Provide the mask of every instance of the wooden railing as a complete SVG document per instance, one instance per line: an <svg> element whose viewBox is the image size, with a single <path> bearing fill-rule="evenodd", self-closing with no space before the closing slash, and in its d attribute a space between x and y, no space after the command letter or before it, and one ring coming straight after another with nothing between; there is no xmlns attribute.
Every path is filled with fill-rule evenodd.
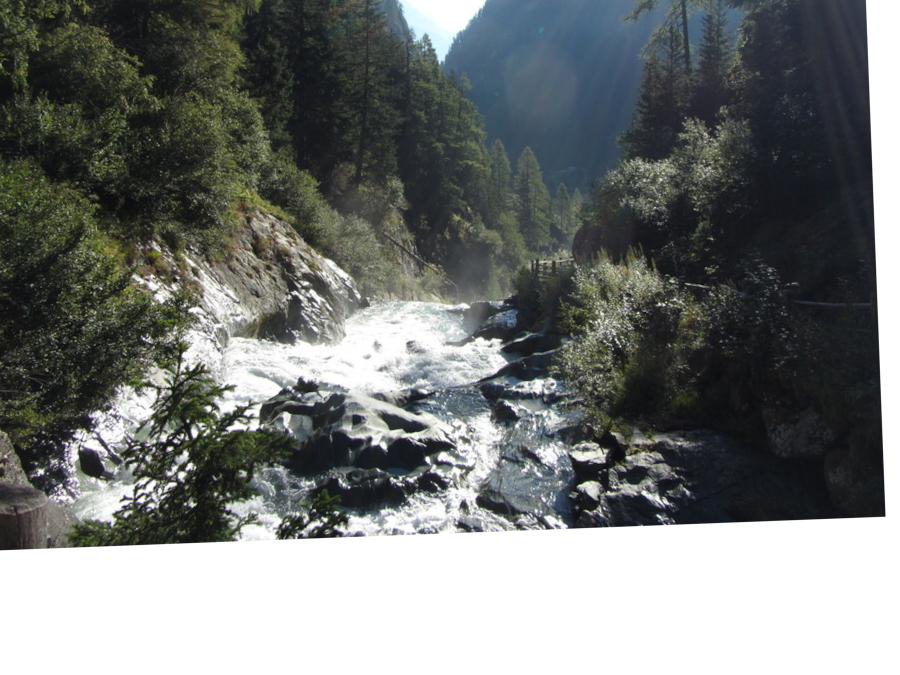
<svg viewBox="0 0 900 675"><path fill-rule="evenodd" d="M558 277L564 274L570 274L574 272L575 266L575 259L566 259L562 260L531 260L531 271L533 278L539 281L544 282Z"/></svg>

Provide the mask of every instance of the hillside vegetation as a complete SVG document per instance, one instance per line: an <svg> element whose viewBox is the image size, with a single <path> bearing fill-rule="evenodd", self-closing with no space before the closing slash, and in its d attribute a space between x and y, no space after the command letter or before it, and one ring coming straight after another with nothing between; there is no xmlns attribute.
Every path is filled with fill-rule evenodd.
<svg viewBox="0 0 900 675"><path fill-rule="evenodd" d="M634 3L638 12L663 3L672 9L649 43L637 107L622 140L623 160L595 184L583 210L573 252L584 265L562 302L562 326L577 338L565 351L562 371L585 396L597 419L660 424L712 424L737 430L777 447L779 434L799 419L817 419L833 442L815 441L813 450L799 450L806 441L792 436L793 452L825 458L825 473L852 477L857 489L842 507L858 515L883 513L883 468L865 1L859 0L713 0ZM698 6L704 13L697 44L684 42L686 10ZM745 10L738 34L728 30L727 8Z"/></svg>

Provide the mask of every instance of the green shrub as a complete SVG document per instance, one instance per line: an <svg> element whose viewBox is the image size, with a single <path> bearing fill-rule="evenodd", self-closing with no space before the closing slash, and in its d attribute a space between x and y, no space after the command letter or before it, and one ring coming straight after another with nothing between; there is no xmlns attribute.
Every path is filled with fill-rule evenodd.
<svg viewBox="0 0 900 675"><path fill-rule="evenodd" d="M571 329L575 338L563 348L559 372L583 398L590 417L603 425L611 419L656 421L674 419L716 424L755 433L759 431L759 413L766 402L777 401L803 408L814 398L808 393L816 373L826 372L813 366L827 351L812 348L816 338L804 328L783 298L777 273L759 260L748 262L738 290L727 288L697 291L696 298L649 267L634 251L623 264L615 264L604 256L594 268L578 268L574 291L564 305L564 324Z"/></svg>
<svg viewBox="0 0 900 675"><path fill-rule="evenodd" d="M167 344L167 335L182 316L175 305L159 306L149 294L133 287L131 272L110 255L97 234L93 206L71 188L51 182L35 166L26 163L0 164L0 425L18 446L56 446L70 439L74 432L89 425L89 414L107 404L118 386L139 375Z"/></svg>
<svg viewBox="0 0 900 675"><path fill-rule="evenodd" d="M607 258L591 269L579 268L575 278L575 291L566 306L567 322L577 330L574 340L563 348L560 372L584 398L589 412L596 419L664 413L680 387L685 386L681 345L689 342L682 333L687 325L681 320L692 305L688 297L669 284L640 257L633 253L624 264L616 265Z"/></svg>

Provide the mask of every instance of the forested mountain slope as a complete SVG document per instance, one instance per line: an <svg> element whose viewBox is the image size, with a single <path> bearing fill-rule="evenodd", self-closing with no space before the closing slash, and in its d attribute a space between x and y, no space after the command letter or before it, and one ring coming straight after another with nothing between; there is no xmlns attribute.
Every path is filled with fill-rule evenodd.
<svg viewBox="0 0 900 675"><path fill-rule="evenodd" d="M616 138L628 125L641 76L640 52L656 24L656 16L648 17L633 25L622 22L633 6L632 0L566 0L489 0L465 30L457 36L443 65L447 72L466 73L472 85L469 95L486 117L488 137L501 139L512 156L517 156L527 146L531 146L554 187L564 177L571 192L576 186L584 190L593 176L602 175L618 158ZM569 167L576 167L577 171L565 173Z"/></svg>

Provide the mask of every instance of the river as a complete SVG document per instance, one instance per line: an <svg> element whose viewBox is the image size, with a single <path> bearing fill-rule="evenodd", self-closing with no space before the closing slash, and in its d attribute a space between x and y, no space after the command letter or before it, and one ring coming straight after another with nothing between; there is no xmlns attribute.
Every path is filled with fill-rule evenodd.
<svg viewBox="0 0 900 675"><path fill-rule="evenodd" d="M570 526L567 496L575 479L564 444L555 437L557 431L572 424L572 416L549 402L558 400L562 385L549 378L527 382L505 381L518 395L513 397L523 417L512 425L492 421L491 404L472 383L492 375L511 360L500 351L501 341L477 339L463 346L452 346L468 335L460 308L437 304L405 302L378 302L352 316L346 324L346 338L333 345L285 344L232 337L218 354L198 343L193 354L208 363L220 382L236 387L225 399L224 408L252 402L256 413L260 404L303 378L368 394L418 388L438 392L427 401L427 412L435 416L463 460L464 469L449 488L436 493L416 492L399 505L349 511L348 535L370 535L557 528ZM313 488L319 477L297 477L281 466L261 470L253 481L257 497L234 507L236 514L256 513L259 523L244 528L242 539L273 539L280 519ZM109 520L129 490L129 475L121 469L110 482L89 478L79 473L79 496L73 507L79 517ZM123 394L113 412L98 419L98 433L113 447L148 411L149 399ZM481 506L486 488L503 493L503 499L519 505L513 513Z"/></svg>

